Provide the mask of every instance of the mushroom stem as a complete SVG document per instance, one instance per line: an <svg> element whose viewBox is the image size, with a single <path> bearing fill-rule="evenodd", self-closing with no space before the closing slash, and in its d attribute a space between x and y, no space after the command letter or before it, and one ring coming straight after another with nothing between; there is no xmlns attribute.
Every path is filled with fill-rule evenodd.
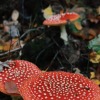
<svg viewBox="0 0 100 100"><path fill-rule="evenodd" d="M65 45L68 44L68 34L67 34L65 25L61 25L60 28L61 29L60 38L64 40L64 43Z"/></svg>

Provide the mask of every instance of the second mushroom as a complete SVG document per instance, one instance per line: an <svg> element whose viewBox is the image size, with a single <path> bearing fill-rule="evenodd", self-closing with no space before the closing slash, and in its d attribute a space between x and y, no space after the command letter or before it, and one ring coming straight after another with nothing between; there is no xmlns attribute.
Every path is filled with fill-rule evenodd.
<svg viewBox="0 0 100 100"><path fill-rule="evenodd" d="M44 20L43 24L49 26L60 26L61 31L60 36L60 38L64 40L64 43L65 45L68 44L68 33L66 31L66 27L65 26L67 23L67 21L73 21L79 18L80 17L77 13L73 12L67 12L65 13L54 15L49 18L45 20Z"/></svg>

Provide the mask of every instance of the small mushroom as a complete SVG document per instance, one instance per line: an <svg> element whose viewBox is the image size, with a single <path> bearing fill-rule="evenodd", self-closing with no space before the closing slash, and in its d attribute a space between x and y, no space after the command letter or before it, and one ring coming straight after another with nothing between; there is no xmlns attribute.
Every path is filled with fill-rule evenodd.
<svg viewBox="0 0 100 100"><path fill-rule="evenodd" d="M19 89L20 93L24 100L100 100L100 88L93 82L87 78L79 74L69 73L63 72L59 71L61 72L47 72L43 73L36 78L35 79L33 78L28 79L28 81L25 81L22 87Z"/></svg>
<svg viewBox="0 0 100 100"><path fill-rule="evenodd" d="M13 95L18 94L19 94L18 89L20 87L24 80L26 80L30 77L34 77L32 78L36 77L40 72L41 74L41 70L35 65L27 61L21 60L12 60L14 61L9 61L8 64L10 67L6 67L7 65L7 64L6 62L6 66L3 67L3 71L1 72L0 73L0 91L4 93ZM17 86L18 84L18 88Z"/></svg>
<svg viewBox="0 0 100 100"><path fill-rule="evenodd" d="M64 44L67 44L68 40L68 35L67 35L65 26L67 22L67 20L65 19L61 19L61 16L65 15L63 14L56 14L58 15L54 15L45 20L44 20L43 24L49 26L60 26L61 31L60 36L60 38L64 40Z"/></svg>
<svg viewBox="0 0 100 100"><path fill-rule="evenodd" d="M64 41L65 46L67 43L68 45L68 34L67 34L65 25L66 25L68 20L71 21L73 21L79 18L79 15L75 13L71 12L69 13L63 13L51 16L51 17L45 20L44 20L43 24L45 25L52 26L60 26L61 31L60 35L61 39L65 40Z"/></svg>

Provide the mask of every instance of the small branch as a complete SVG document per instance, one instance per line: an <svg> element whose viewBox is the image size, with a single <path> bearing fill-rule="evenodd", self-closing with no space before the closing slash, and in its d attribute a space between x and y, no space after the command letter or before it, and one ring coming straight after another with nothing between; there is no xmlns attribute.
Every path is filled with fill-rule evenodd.
<svg viewBox="0 0 100 100"><path fill-rule="evenodd" d="M33 31L39 30L37 29L30 29L28 30L21 36L20 37L19 39L21 40L24 36Z"/></svg>
<svg viewBox="0 0 100 100"><path fill-rule="evenodd" d="M18 48L5 52L0 54L0 56L3 56L8 54L9 53L13 53L14 52L22 49L22 47L19 48Z"/></svg>

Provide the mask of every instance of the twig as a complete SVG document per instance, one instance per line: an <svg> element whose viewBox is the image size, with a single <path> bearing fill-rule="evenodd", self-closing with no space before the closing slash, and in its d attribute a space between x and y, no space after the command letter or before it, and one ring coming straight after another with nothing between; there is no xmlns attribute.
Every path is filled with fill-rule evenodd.
<svg viewBox="0 0 100 100"><path fill-rule="evenodd" d="M17 48L6 52L0 54L0 56L3 56L9 53L10 52L11 53L22 49L22 47L19 47L21 48Z"/></svg>
<svg viewBox="0 0 100 100"><path fill-rule="evenodd" d="M54 62L54 61L58 55L59 51L57 51L53 58L48 66L45 70L45 71L49 71L48 70Z"/></svg>

